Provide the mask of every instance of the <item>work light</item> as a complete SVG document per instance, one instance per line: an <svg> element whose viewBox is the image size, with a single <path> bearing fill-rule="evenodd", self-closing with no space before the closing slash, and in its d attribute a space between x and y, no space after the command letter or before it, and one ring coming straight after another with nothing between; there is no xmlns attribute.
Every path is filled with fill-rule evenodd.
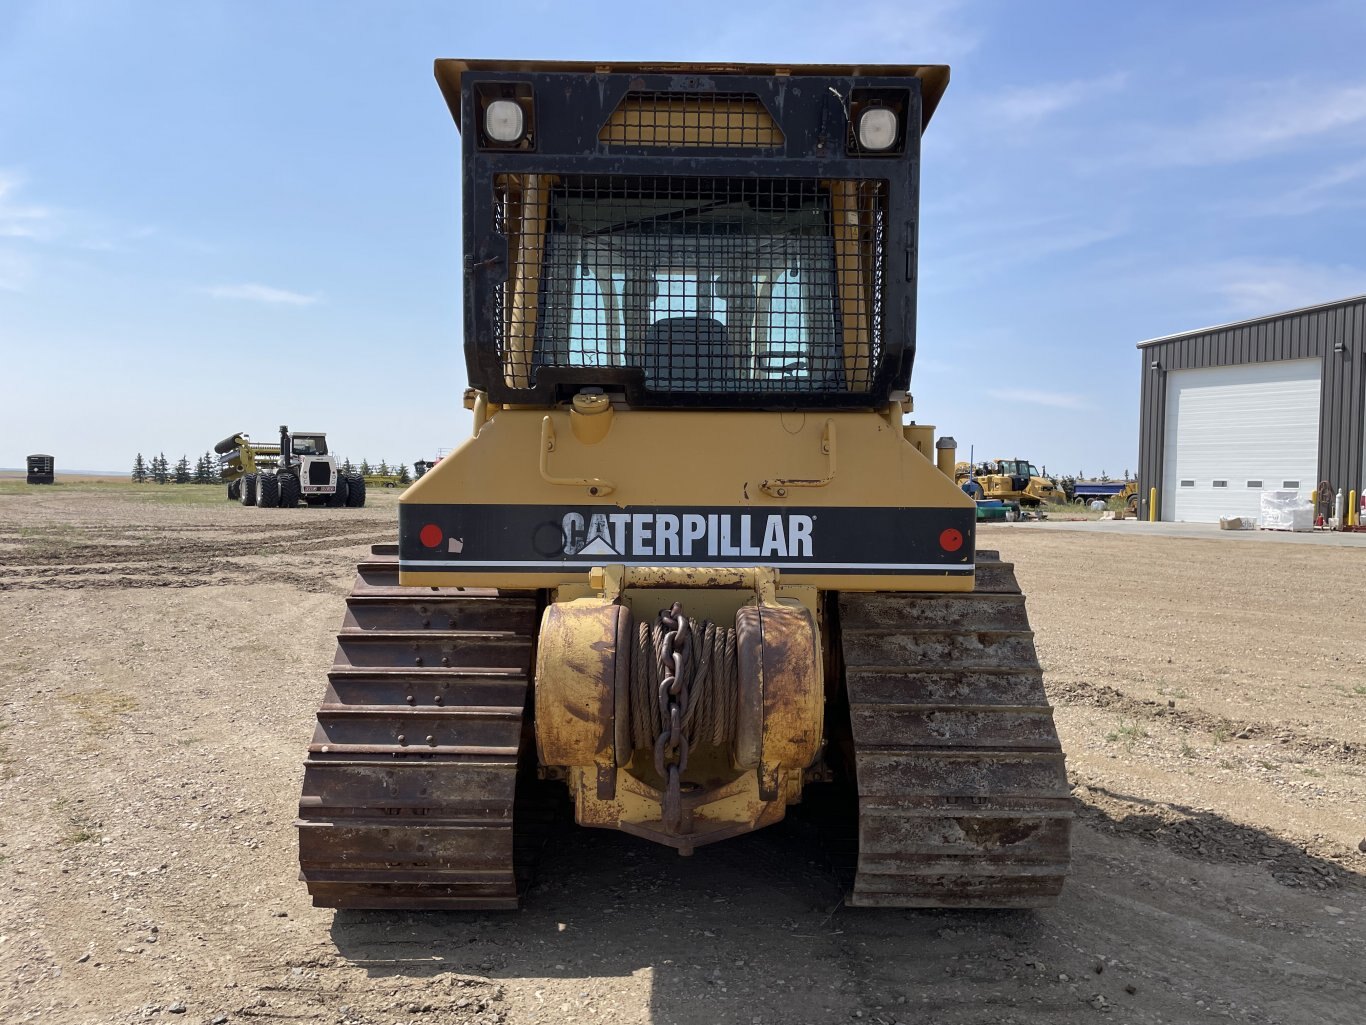
<svg viewBox="0 0 1366 1025"><path fill-rule="evenodd" d="M490 102L486 108L484 130L490 140L500 143L512 143L521 139L525 130L525 116L520 104L512 100L501 99Z"/></svg>
<svg viewBox="0 0 1366 1025"><path fill-rule="evenodd" d="M896 143L898 133L896 112L885 107L872 107L865 110L858 119L857 134L860 148L870 151L883 151L889 149Z"/></svg>

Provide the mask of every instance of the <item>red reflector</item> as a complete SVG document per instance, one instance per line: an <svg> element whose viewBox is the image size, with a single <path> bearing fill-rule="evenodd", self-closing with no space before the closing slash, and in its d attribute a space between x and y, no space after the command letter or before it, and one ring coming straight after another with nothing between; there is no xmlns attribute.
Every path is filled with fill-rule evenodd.
<svg viewBox="0 0 1366 1025"><path fill-rule="evenodd" d="M427 524L421 530L419 536L421 543L428 548L435 548L440 545L444 537L441 528L434 524Z"/></svg>
<svg viewBox="0 0 1366 1025"><path fill-rule="evenodd" d="M962 533L956 529L950 528L944 530L940 535L939 540L941 547L948 552L956 552L962 547L964 539Z"/></svg>

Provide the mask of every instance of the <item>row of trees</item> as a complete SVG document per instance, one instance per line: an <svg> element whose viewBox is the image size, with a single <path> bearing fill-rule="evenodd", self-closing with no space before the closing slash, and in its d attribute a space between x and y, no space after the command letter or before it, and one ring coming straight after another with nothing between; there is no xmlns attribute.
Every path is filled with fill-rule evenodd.
<svg viewBox="0 0 1366 1025"><path fill-rule="evenodd" d="M1088 477L1084 471L1079 471L1074 475L1064 474L1056 479L1066 478L1072 480L1090 480L1092 479L1107 483L1112 481L1111 477L1103 468L1097 477L1093 478ZM1126 483L1132 479L1130 471L1126 467L1123 478ZM1041 472L1044 477L1050 477L1046 465L1042 468Z"/></svg>
<svg viewBox="0 0 1366 1025"><path fill-rule="evenodd" d="M133 483L184 484L223 484L219 462L213 454L206 452L192 464L185 454L172 466L162 451L148 460L140 452L136 455L130 476ZM358 471L364 476L379 475L383 476L396 475L399 484L409 484L412 479L408 466L402 463L393 469L383 460L375 467L363 458L357 468L348 458L340 466L341 473L350 474Z"/></svg>
<svg viewBox="0 0 1366 1025"><path fill-rule="evenodd" d="M172 467L163 451L147 461L140 452L136 456L131 473L133 483L155 482L160 484L175 483L214 484L222 482L217 461L209 452L197 459L192 468L188 457L183 455Z"/></svg>

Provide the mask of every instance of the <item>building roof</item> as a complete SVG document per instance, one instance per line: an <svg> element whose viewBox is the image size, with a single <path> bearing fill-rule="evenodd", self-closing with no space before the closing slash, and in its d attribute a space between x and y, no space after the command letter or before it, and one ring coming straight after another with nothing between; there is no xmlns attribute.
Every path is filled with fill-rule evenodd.
<svg viewBox="0 0 1366 1025"><path fill-rule="evenodd" d="M1294 309L1264 315L1161 336L1139 342L1135 346L1140 349L1165 342L1277 319L1309 312L1315 312L1366 300L1366 294L1362 294Z"/></svg>

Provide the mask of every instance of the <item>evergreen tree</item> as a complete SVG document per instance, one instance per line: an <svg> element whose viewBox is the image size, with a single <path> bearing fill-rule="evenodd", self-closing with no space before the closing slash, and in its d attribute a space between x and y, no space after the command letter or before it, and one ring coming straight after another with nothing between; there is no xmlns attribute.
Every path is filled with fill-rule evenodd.
<svg viewBox="0 0 1366 1025"><path fill-rule="evenodd" d="M360 466L360 473L364 476L368 476L372 473L370 465L363 457Z"/></svg>
<svg viewBox="0 0 1366 1025"><path fill-rule="evenodd" d="M146 482L148 478L148 472L146 463L140 451L136 456L131 475L132 482L141 484Z"/></svg>
<svg viewBox="0 0 1366 1025"><path fill-rule="evenodd" d="M220 468L216 456L209 452L206 452L204 457L205 461L205 483L211 485L221 483L221 477Z"/></svg>
<svg viewBox="0 0 1366 1025"><path fill-rule="evenodd" d="M340 466L339 471L348 475L352 474L356 471L348 457Z"/></svg>
<svg viewBox="0 0 1366 1025"><path fill-rule="evenodd" d="M214 484L214 465L212 456L207 452L197 459L194 474L193 482L197 484Z"/></svg>
<svg viewBox="0 0 1366 1025"><path fill-rule="evenodd" d="M179 484L184 484L192 482L192 475L187 455L182 455L181 459L177 462L174 472L174 483Z"/></svg>
<svg viewBox="0 0 1366 1025"><path fill-rule="evenodd" d="M387 462L382 459L376 472L380 475L385 476L389 475L392 472L388 466Z"/></svg>
<svg viewBox="0 0 1366 1025"><path fill-rule="evenodd" d="M412 479L406 464L401 463L397 469L398 483L405 485L411 483Z"/></svg>
<svg viewBox="0 0 1366 1025"><path fill-rule="evenodd" d="M159 484L166 484L169 479L168 463L163 451L153 458L151 470L153 480Z"/></svg>

